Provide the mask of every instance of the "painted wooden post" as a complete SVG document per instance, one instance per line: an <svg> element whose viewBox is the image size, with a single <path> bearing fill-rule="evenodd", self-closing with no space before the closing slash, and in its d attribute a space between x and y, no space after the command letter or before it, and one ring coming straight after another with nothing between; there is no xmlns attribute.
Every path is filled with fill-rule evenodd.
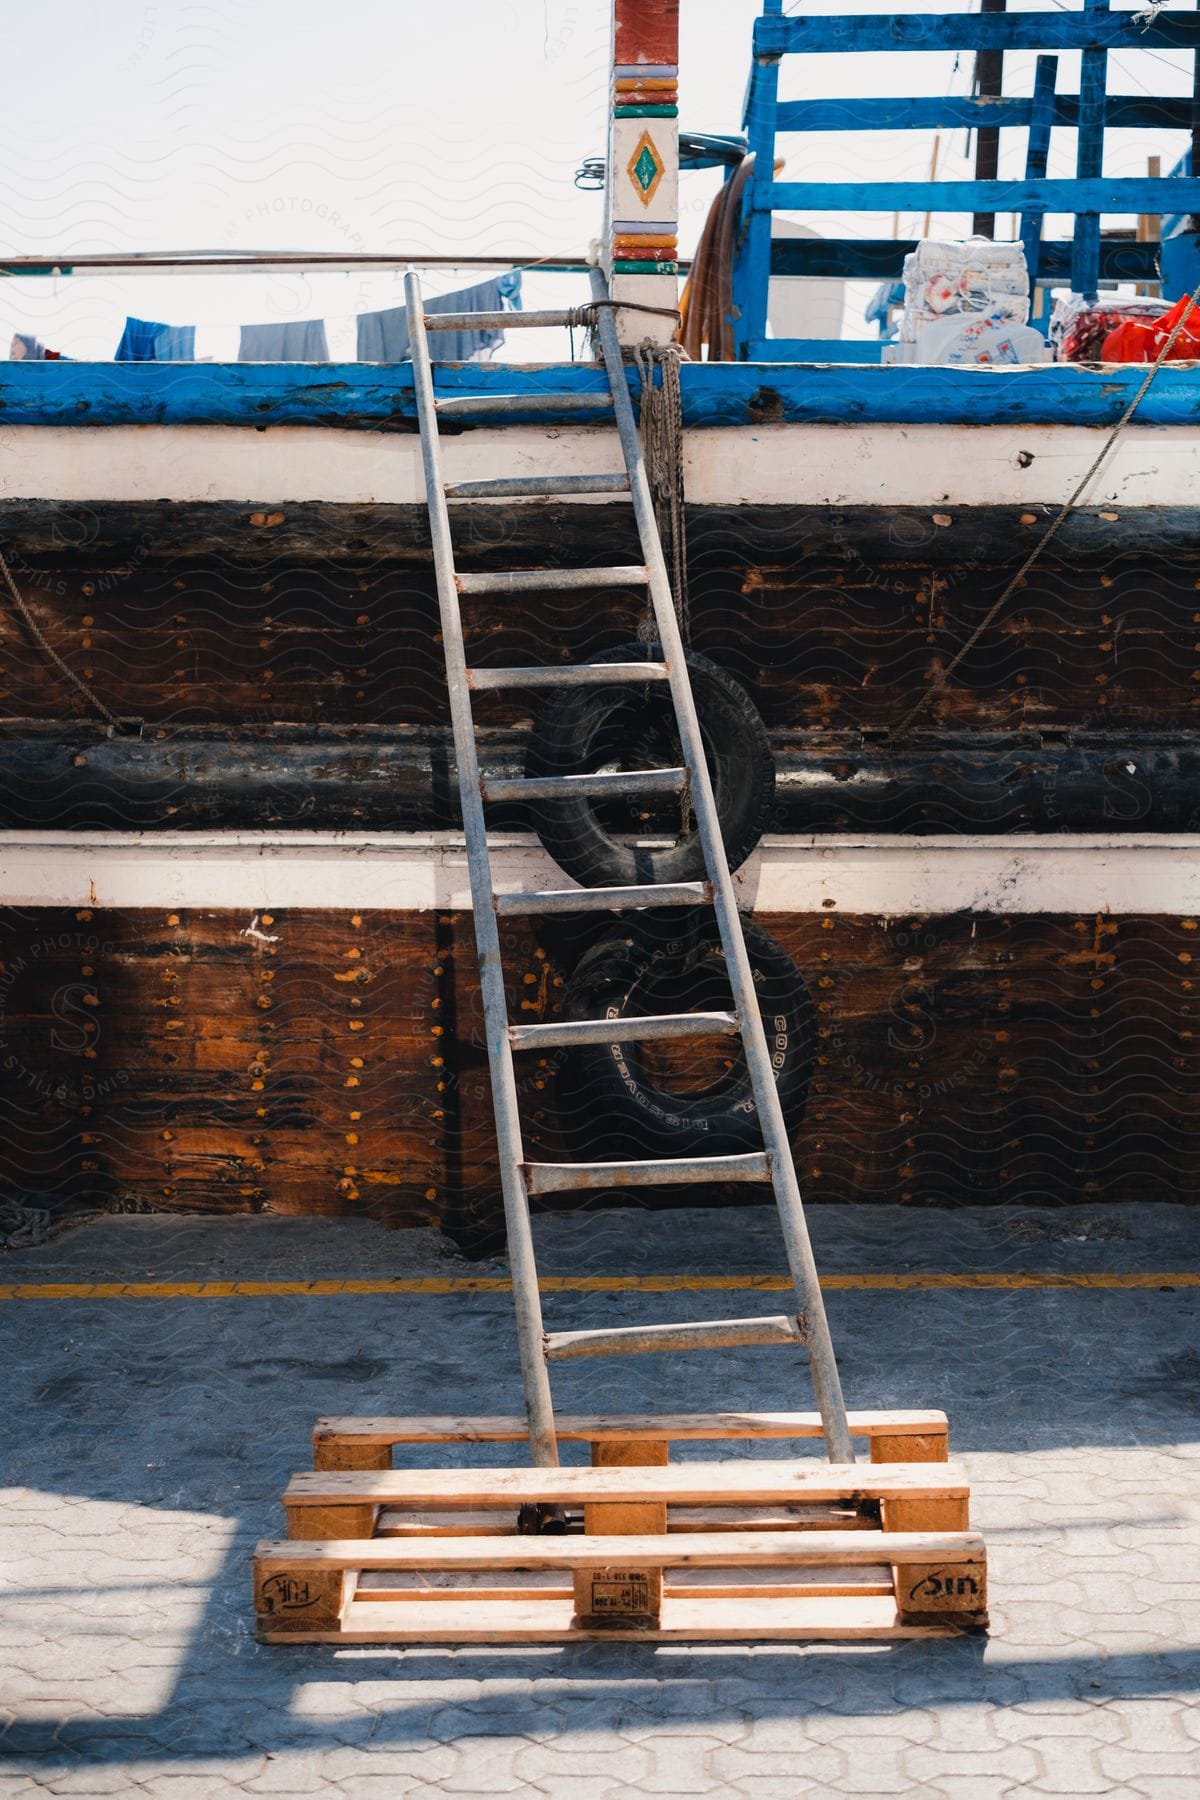
<svg viewBox="0 0 1200 1800"><path fill-rule="evenodd" d="M742 234L736 257L733 286L735 305L733 328L736 360L753 360L763 355L767 329L773 216L772 209L780 55L759 53L756 45L743 122L754 166L743 204ZM764 0L764 19L781 15L782 0Z"/></svg>
<svg viewBox="0 0 1200 1800"><path fill-rule="evenodd" d="M1105 129L1107 50L1092 48L1083 51L1081 57L1077 163L1077 178L1081 181L1097 179L1102 175ZM1097 296L1099 275L1100 211L1078 211L1075 221L1071 282L1072 290L1092 302ZM1091 25L1098 23L1096 15L1108 12L1108 0L1085 0L1085 12Z"/></svg>
<svg viewBox="0 0 1200 1800"><path fill-rule="evenodd" d="M1046 178L1054 115L1058 60L1057 56L1038 56L1028 136L1025 174L1026 182ZM1031 323L1041 317L1038 282L1044 212L1040 209L1032 208L1022 213L1020 230L1030 282Z"/></svg>
<svg viewBox="0 0 1200 1800"><path fill-rule="evenodd" d="M613 0L613 62L606 212L603 261L613 298L673 310L678 304L678 52L679 0ZM623 343L670 340L676 327L672 318L651 313L617 311L618 335Z"/></svg>
<svg viewBox="0 0 1200 1800"><path fill-rule="evenodd" d="M1004 51L1001 47L977 50L975 61L975 93L982 99L997 98L1003 95ZM980 180L995 180L999 174L1000 132L998 125L981 125L976 132L975 179ZM976 212L973 217L972 234L995 238L996 214L988 212ZM980 0L980 14L1003 14L1006 10L1007 0Z"/></svg>

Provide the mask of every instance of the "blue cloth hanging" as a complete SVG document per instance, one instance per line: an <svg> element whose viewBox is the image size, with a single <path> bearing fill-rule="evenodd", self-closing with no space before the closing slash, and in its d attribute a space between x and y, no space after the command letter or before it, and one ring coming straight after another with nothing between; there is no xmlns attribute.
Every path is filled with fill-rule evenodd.
<svg viewBox="0 0 1200 1800"><path fill-rule="evenodd" d="M325 325L323 319L242 326L238 360L264 362L326 362L330 359Z"/></svg>
<svg viewBox="0 0 1200 1800"><path fill-rule="evenodd" d="M357 323L357 360L380 363L395 363L411 360L411 347L405 306L358 315ZM426 313L521 310L521 272L513 271L466 289L424 300ZM490 328L481 330L434 331L429 333L430 356L437 361L465 362L480 354L491 352L505 341L503 330Z"/></svg>
<svg viewBox="0 0 1200 1800"><path fill-rule="evenodd" d="M195 361L195 326L178 327L127 317L123 334L115 355L116 361Z"/></svg>

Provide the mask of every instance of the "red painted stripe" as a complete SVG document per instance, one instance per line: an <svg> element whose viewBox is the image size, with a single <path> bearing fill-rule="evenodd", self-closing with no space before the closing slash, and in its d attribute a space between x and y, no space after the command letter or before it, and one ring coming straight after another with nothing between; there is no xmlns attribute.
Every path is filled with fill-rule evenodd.
<svg viewBox="0 0 1200 1800"><path fill-rule="evenodd" d="M615 0L615 42L614 61L617 65L652 64L676 64L678 60L679 30L679 0Z"/></svg>

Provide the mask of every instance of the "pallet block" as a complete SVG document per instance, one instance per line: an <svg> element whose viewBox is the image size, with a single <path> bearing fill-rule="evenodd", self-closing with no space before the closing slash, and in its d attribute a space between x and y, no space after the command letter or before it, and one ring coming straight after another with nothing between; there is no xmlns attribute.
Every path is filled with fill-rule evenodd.
<svg viewBox="0 0 1200 1800"><path fill-rule="evenodd" d="M505 1418L340 1418L320 1420L314 1434L315 1470L294 1476L284 1496L288 1539L258 1545L253 1579L259 1636L270 1642L418 1643L551 1642L613 1637L654 1641L843 1640L925 1637L986 1629L986 1551L981 1537L969 1528L969 1489L962 1470L947 1461L947 1425L940 1412L850 1414L851 1431L870 1441L872 1462L846 1466L770 1459L670 1464L672 1440L819 1438L821 1422L813 1414L737 1414L574 1418L559 1420L560 1441L590 1444L591 1467L395 1469L391 1465L395 1445L524 1441L525 1421Z"/></svg>

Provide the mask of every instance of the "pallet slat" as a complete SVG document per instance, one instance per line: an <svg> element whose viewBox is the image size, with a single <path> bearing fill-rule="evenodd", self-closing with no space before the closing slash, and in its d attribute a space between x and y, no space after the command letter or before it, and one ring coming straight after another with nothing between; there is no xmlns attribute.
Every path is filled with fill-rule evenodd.
<svg viewBox="0 0 1200 1800"><path fill-rule="evenodd" d="M533 1502L565 1505L634 1500L692 1504L755 1503L871 1498L966 1498L970 1492L964 1470L954 1463L843 1465L779 1460L714 1464L697 1463L635 1468L517 1468L300 1472L293 1476L283 1499L289 1508L378 1504L424 1508L443 1504L460 1508L503 1506Z"/></svg>
<svg viewBox="0 0 1200 1800"><path fill-rule="evenodd" d="M643 1565L658 1568L713 1567L729 1568L768 1565L865 1565L916 1561L973 1564L986 1560L982 1536L972 1531L928 1532L836 1531L756 1532L666 1535L457 1537L431 1540L384 1539L262 1542L254 1554L260 1568L382 1569L551 1570Z"/></svg>
<svg viewBox="0 0 1200 1800"><path fill-rule="evenodd" d="M682 1598L756 1598L802 1593L807 1595L862 1594L894 1595L892 1568L881 1564L857 1566L822 1565L809 1568L796 1565L733 1570L699 1568L664 1571L664 1593ZM523 1571L517 1584L502 1571L420 1569L407 1571L375 1570L361 1573L353 1594L354 1601L397 1601L463 1598L466 1593L486 1599L571 1599L574 1590L559 1571Z"/></svg>
<svg viewBox="0 0 1200 1800"><path fill-rule="evenodd" d="M421 1602L351 1602L335 1630L261 1631L264 1641L413 1644L483 1644L575 1642L592 1638L605 1641L742 1641L781 1640L862 1641L946 1637L957 1634L953 1625L906 1625L900 1621L892 1596L806 1596L757 1599L749 1606L744 1599L664 1599L660 1623L651 1631L614 1625L591 1629L574 1626L572 1601L509 1602L472 1600Z"/></svg>
<svg viewBox="0 0 1200 1800"><path fill-rule="evenodd" d="M728 1412L712 1414L566 1416L555 1420L559 1441L579 1442L643 1438L661 1439L820 1438L824 1432L817 1412L773 1413ZM461 1442L523 1442L528 1436L527 1420L515 1417L441 1417L333 1416L319 1419L314 1429L315 1442L332 1439L380 1445ZM915 1410L907 1413L862 1411L848 1413L850 1435L866 1437L935 1434L947 1431L946 1413L935 1410Z"/></svg>

